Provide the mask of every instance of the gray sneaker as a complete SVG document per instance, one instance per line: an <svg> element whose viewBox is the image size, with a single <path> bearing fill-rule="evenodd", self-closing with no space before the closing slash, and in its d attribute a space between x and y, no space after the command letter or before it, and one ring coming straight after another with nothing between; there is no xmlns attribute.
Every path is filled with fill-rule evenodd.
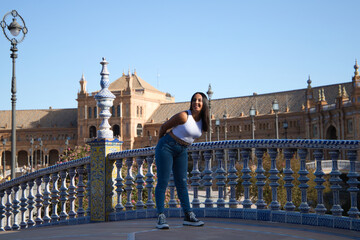
<svg viewBox="0 0 360 240"><path fill-rule="evenodd" d="M187 212L189 213L185 213L185 215L183 225L188 226L203 226L205 222L198 220L193 212Z"/></svg>
<svg viewBox="0 0 360 240"><path fill-rule="evenodd" d="M169 229L169 226L166 221L166 216L162 213L160 214L159 214L157 223L156 228L161 229Z"/></svg>

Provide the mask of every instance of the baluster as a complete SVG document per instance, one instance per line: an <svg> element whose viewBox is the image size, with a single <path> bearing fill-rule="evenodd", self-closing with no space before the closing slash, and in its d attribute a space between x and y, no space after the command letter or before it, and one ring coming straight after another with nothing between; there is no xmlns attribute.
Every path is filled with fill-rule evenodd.
<svg viewBox="0 0 360 240"><path fill-rule="evenodd" d="M67 193L68 188L66 186L66 180L67 174L66 170L62 170L60 173L61 183L60 192L60 196L61 212L59 216L60 216L60 221L65 221L68 216L67 212L66 211L66 201L69 199L66 197L70 194Z"/></svg>
<svg viewBox="0 0 360 240"><path fill-rule="evenodd" d="M27 184L28 183L24 182L20 184L21 188L21 194L20 203L21 209L20 207L21 214L21 218L20 227L21 229L25 229L27 226L27 224L25 220L25 214L27 210L26 206L27 206L26 200L27 202L26 193Z"/></svg>
<svg viewBox="0 0 360 240"><path fill-rule="evenodd" d="M154 187L153 183L154 183L155 179L154 181L153 167L154 155L150 155L146 157L147 167L147 173L145 176L147 177L146 181L147 185L146 186L148 194L148 199L146 203L147 208L150 209L151 209L155 207L155 204L153 200L153 195L152 191Z"/></svg>
<svg viewBox="0 0 360 240"><path fill-rule="evenodd" d="M80 166L77 168L78 178L77 191L78 205L77 214L78 218L84 217L85 211L83 207L83 203L85 187L84 181L83 179L85 171L84 166Z"/></svg>
<svg viewBox="0 0 360 240"><path fill-rule="evenodd" d="M324 174L325 175L322 169L322 163L321 163L323 156L323 151L319 149L314 151L314 155L316 162L316 170L314 174L316 177L314 181L318 185L314 188L317 189L317 205L315 209L316 213L319 214L325 214L326 210L326 209L323 203L323 189L326 188L322 185L325 181L323 178Z"/></svg>
<svg viewBox="0 0 360 240"><path fill-rule="evenodd" d="M122 211L124 207L122 204L122 192L124 191L123 188L124 184L123 183L122 172L121 172L123 164L122 159L117 159L115 165L116 163L117 172L117 176L115 180L116 182L115 187L116 185L117 199L117 204L115 207L116 212L120 212Z"/></svg>
<svg viewBox="0 0 360 240"><path fill-rule="evenodd" d="M53 187L51 191L51 196L52 210L51 221L53 222L57 222L59 219L59 217L57 213L57 209L59 200L59 194L58 196L59 191L58 188L58 184L59 174L57 173L53 173L52 176L51 180L52 180Z"/></svg>
<svg viewBox="0 0 360 240"><path fill-rule="evenodd" d="M50 174L46 174L43 178L44 183L45 183L43 195L43 200L44 200L43 204L44 208L44 216L43 218L44 224L50 223L51 217L50 219L49 212L50 203L51 198L50 195L51 193L49 189L50 178Z"/></svg>
<svg viewBox="0 0 360 240"><path fill-rule="evenodd" d="M224 188L226 179L225 173L226 175L226 172L223 167L224 154L224 150L216 150L215 153L216 158L218 165L218 166L215 172L217 173L216 177L215 177L217 180L216 184L218 187L218 199L216 203L218 208L219 208L225 207L224 192Z"/></svg>
<svg viewBox="0 0 360 240"><path fill-rule="evenodd" d="M5 231L9 231L13 229L11 227L10 224L10 218L12 214L11 212L12 208L11 208L12 206L10 198L12 191L11 187L10 189L9 187L7 190L6 188L7 200L5 205L5 209L6 213L5 212L6 218L6 222Z"/></svg>
<svg viewBox="0 0 360 240"><path fill-rule="evenodd" d="M35 202L36 202L35 208L36 206L37 210L37 216L35 220L36 224L37 225L41 225L43 223L43 219L41 217L41 209L43 205L42 202L43 202L42 197L41 191L42 177L38 177L36 180L37 190L37 192L35 196L36 198Z"/></svg>
<svg viewBox="0 0 360 240"><path fill-rule="evenodd" d="M71 219L75 218L76 214L75 209L76 189L75 184L75 177L76 171L75 173L75 168L70 168L69 171L70 182L69 187L69 203L70 207L69 214L69 219Z"/></svg>
<svg viewBox="0 0 360 240"><path fill-rule="evenodd" d="M13 188L13 193L14 195L12 203L13 215L13 221L12 230L17 230L21 227L19 227L17 215L19 212L20 205L18 204L20 203L18 199L18 195L19 185L15 185Z"/></svg>
<svg viewBox="0 0 360 240"><path fill-rule="evenodd" d="M309 179L307 176L309 172L307 171L306 166L307 149L299 149L298 151L300 158L300 169L298 173L299 175L299 179L298 177L299 183L300 181L299 187L301 191L301 203L299 207L301 213L308 213L310 208L307 201L307 188L310 186L306 183L310 180Z"/></svg>
<svg viewBox="0 0 360 240"><path fill-rule="evenodd" d="M257 179L256 186L257 184L258 190L258 199L255 205L257 206L257 209L265 209L266 205L266 204L263 198L263 189L265 185L265 181L263 180L266 180L265 174L264 176L265 171L263 167L263 155L265 151L265 149L256 149L255 152L257 159L257 167L255 171L257 174L255 178Z"/></svg>
<svg viewBox="0 0 360 240"><path fill-rule="evenodd" d="M284 186L286 189L287 201L284 207L286 211L294 211L295 207L295 206L292 201L292 189L294 186L292 183L293 179L294 181L293 173L294 173L291 168L291 158L292 158L294 154L294 150L292 149L284 149L285 164L285 168L283 171L284 175L285 175L283 179L285 182Z"/></svg>
<svg viewBox="0 0 360 240"><path fill-rule="evenodd" d="M204 203L205 204L205 208L212 208L213 206L213 201L211 198L212 185L212 181L213 177L211 176L213 172L211 169L211 165L212 151L210 150L206 150L203 155L205 160L205 168L203 172L204 176L203 178L204 182L204 184L203 184L206 189L206 199Z"/></svg>
<svg viewBox="0 0 360 240"><path fill-rule="evenodd" d="M200 185L199 180L200 182L201 176L200 178L199 163L200 156L199 151L195 151L191 153L191 154L193 161L193 169L191 172L192 176L191 179L191 185L193 189L194 197L192 203L192 207L195 208L199 208L200 206L200 202L198 198L198 188Z"/></svg>
<svg viewBox="0 0 360 240"><path fill-rule="evenodd" d="M2 189L0 192L0 231L5 231L4 227L3 226L3 218L5 218L5 213L4 215L5 211L5 206L3 205L3 201L5 193L4 189L3 191Z"/></svg>
<svg viewBox="0 0 360 240"><path fill-rule="evenodd" d="M347 153L348 158L350 162L350 169L347 176L350 179L346 182L349 184L349 188L346 190L350 192L351 203L351 207L347 213L348 213L349 217L354 218L358 218L360 213L358 208L357 205L358 203L357 194L359 190L360 189L356 186L360 183L357 179L359 177L359 173L356 172L356 167L355 165L357 157L357 151L355 150L349 150Z"/></svg>
<svg viewBox="0 0 360 240"><path fill-rule="evenodd" d="M228 176L230 188L230 194L229 207L232 208L237 208L238 201L236 199L236 195L237 177L237 171L235 167L235 159L237 154L237 150L235 149L230 149L228 153L229 153L229 168L228 172L229 174Z"/></svg>
<svg viewBox="0 0 360 240"><path fill-rule="evenodd" d="M332 170L330 173L331 178L330 179L331 188L333 193L333 205L331 209L333 216L342 216L343 209L341 208L340 204L339 191L341 188L340 184L342 181L339 176L341 175L341 174L338 168L338 164L339 150L330 150L329 153L332 160Z"/></svg>
<svg viewBox="0 0 360 240"><path fill-rule="evenodd" d="M89 216L90 216L91 212L91 168L90 164L87 164L86 167L87 175L88 177L86 187L87 194L86 192L88 202L88 206L86 210L86 215Z"/></svg>
<svg viewBox="0 0 360 240"><path fill-rule="evenodd" d="M271 169L269 170L270 178L269 176L271 191L272 189L272 201L270 204L270 206L271 210L276 211L280 209L280 205L278 201L277 190L279 183L277 182L280 178L278 175L279 172L276 166L276 159L278 152L276 148L269 148L268 151L271 161Z"/></svg>
<svg viewBox="0 0 360 240"><path fill-rule="evenodd" d="M170 175L169 184L168 186L170 190L170 199L168 204L170 208L176 208L177 206L177 202L175 198L175 186L173 174L173 171L171 171Z"/></svg>
<svg viewBox="0 0 360 240"><path fill-rule="evenodd" d="M250 191L251 181L250 183L251 175L248 173L251 173L251 171L248 164L249 164L250 149L243 149L241 152L241 153L243 160L243 168L241 172L243 173L242 178L244 180L242 184L244 188L244 199L242 204L244 209L246 209L251 208L252 204L251 200L250 199Z"/></svg>
<svg viewBox="0 0 360 240"><path fill-rule="evenodd" d="M133 159L134 158L130 157L126 159L127 172L127 176L125 178L125 185L126 185L125 189L127 196L127 201L125 205L126 210L132 210L134 206L131 201L131 194L133 189L132 187L134 184L134 179L132 175L132 171Z"/></svg>
<svg viewBox="0 0 360 240"><path fill-rule="evenodd" d="M138 200L136 204L136 209L143 209L145 205L142 199L142 195L145 181L142 179L144 178L143 171L144 156L140 156L136 158L136 160L138 167L138 172L136 176L136 180L137 186L136 186L138 193Z"/></svg>
<svg viewBox="0 0 360 240"><path fill-rule="evenodd" d="M27 200L28 205L27 210L28 208L28 219L27 224L30 229L35 223L33 219L33 215L34 203L35 203L33 193L34 179L28 181L28 198L27 196L28 202Z"/></svg>

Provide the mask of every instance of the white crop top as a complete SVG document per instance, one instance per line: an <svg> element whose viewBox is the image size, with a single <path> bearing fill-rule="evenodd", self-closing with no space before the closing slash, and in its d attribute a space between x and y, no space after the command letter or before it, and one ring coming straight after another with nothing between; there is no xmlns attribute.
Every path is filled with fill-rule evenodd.
<svg viewBox="0 0 360 240"><path fill-rule="evenodd" d="M188 116L187 120L184 124L180 125L177 126L172 129L172 131L175 136L188 143L191 144L194 142L195 138L199 138L202 134L202 122L201 118L200 121L196 122L191 113L191 110L187 110Z"/></svg>

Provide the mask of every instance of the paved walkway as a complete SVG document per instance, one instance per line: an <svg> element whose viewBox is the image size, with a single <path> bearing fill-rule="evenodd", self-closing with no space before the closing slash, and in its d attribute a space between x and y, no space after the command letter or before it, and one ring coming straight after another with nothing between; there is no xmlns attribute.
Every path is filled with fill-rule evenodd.
<svg viewBox="0 0 360 240"><path fill-rule="evenodd" d="M57 226L28 229L19 231L7 232L0 232L0 239L5 240L9 239L13 240L24 239L43 240L41 239L64 240L72 239L81 240L104 239L108 240L112 239L121 240L169 240L173 239L180 240L213 240L238 239L243 240L247 239L256 240L288 240L292 239L319 240L323 239L330 240L360 239L360 232L346 230L298 225L253 221L249 220L231 219L207 218L200 219L205 222L205 226L201 227L186 227L182 225L182 219L174 218L167 218L170 225L170 230L159 230L155 228L156 219L148 219L101 223L97 223L67 226Z"/></svg>

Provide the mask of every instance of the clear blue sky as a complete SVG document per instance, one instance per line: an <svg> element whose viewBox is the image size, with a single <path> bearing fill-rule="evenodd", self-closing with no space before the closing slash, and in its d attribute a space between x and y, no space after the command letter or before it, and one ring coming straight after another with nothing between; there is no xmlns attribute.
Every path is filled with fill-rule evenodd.
<svg viewBox="0 0 360 240"><path fill-rule="evenodd" d="M1 0L0 19L9 11L15 9L24 18L29 31L24 41L18 45L17 73L17 109L73 108L77 107L76 99L79 88L79 81L83 72L88 83L87 90L91 92L100 89L100 84L101 58L105 56L109 63L110 81L119 78L124 70L136 70L139 76L160 90L174 95L177 102L188 101L194 91L206 92L210 82L214 92L213 98L222 98L251 95L254 91L258 94L304 88L309 74L315 86L351 81L355 58L360 58L360 1L308 0L295 1L284 0L244 1L184 0L180 1L138 0L131 1L115 0L63 0L59 1L31 0ZM11 110L11 71L10 44L1 31L0 36L0 110Z"/></svg>

